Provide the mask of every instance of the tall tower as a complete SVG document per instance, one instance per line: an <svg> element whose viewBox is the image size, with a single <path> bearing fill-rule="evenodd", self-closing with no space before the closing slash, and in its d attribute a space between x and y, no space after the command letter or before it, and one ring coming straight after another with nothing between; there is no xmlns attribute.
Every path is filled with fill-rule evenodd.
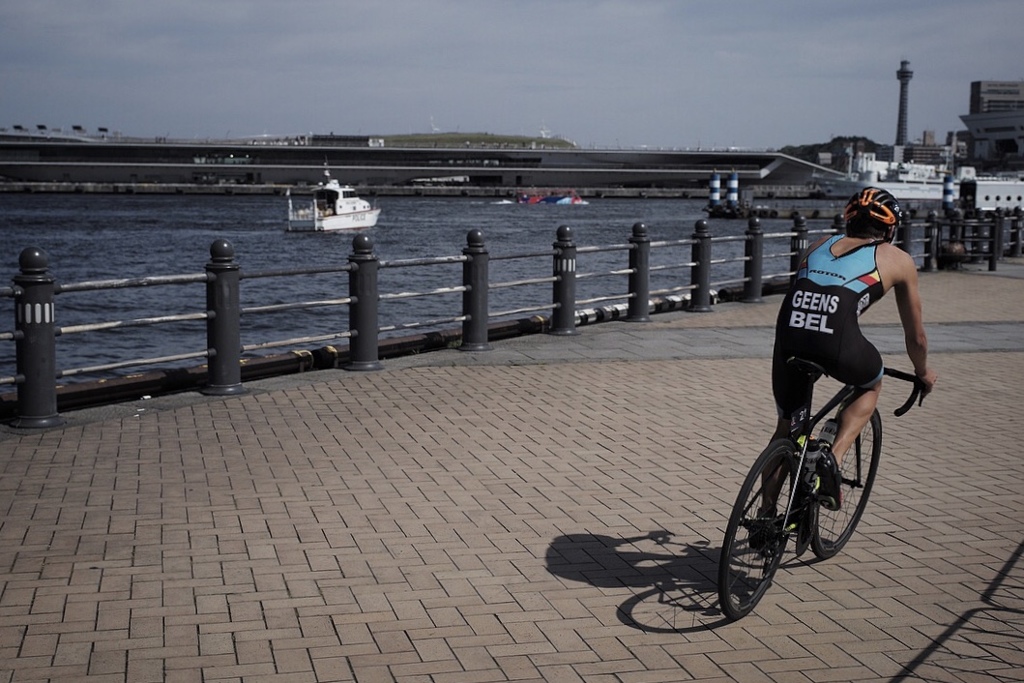
<svg viewBox="0 0 1024 683"><path fill-rule="evenodd" d="M909 61L903 59L901 66L896 75L900 83L900 97L898 123L895 146L904 146L907 141L907 129L908 95L909 83L914 73L909 68Z"/></svg>

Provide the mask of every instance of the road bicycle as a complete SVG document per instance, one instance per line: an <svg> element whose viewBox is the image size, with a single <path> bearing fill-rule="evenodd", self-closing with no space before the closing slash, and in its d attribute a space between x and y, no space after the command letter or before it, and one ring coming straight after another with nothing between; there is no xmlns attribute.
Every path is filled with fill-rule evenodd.
<svg viewBox="0 0 1024 683"><path fill-rule="evenodd" d="M834 412L836 424L843 410L864 391L852 385L844 386L816 412L812 412L813 385L826 373L822 367L810 361L794 358L788 361L810 377L805 404L793 419L789 436L773 440L755 461L740 490L727 525L718 568L718 590L721 610L729 621L738 620L752 611L771 585L790 539L795 538L794 556L800 557L810 546L818 559L827 559L836 555L851 537L864 511L877 473L882 443L882 425L877 409L842 460L842 506L834 511L823 505L817 466L821 454L819 438L813 436L817 427ZM887 368L886 375L913 383L914 387L909 399L894 412L897 417L905 414L915 403L923 400L925 384L915 375ZM827 423L822 438L829 429L836 427Z"/></svg>

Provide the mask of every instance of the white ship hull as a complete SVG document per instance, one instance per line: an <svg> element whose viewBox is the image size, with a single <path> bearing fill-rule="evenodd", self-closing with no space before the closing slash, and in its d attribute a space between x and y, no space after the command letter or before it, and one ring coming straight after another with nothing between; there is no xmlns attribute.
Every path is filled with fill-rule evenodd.
<svg viewBox="0 0 1024 683"><path fill-rule="evenodd" d="M364 230L375 226L381 211L356 195L356 191L351 186L342 186L325 171L327 182L320 185L314 190L313 197L308 206L295 208L289 190L288 199L288 232L322 232Z"/></svg>
<svg viewBox="0 0 1024 683"><path fill-rule="evenodd" d="M900 201L921 201L941 203L943 199L943 182L892 182L878 181L870 182L861 180L844 179L838 180L819 181L818 185L826 198L848 200L852 195L869 186L881 188L889 192ZM958 188L954 183L953 190L953 201L958 200Z"/></svg>
<svg viewBox="0 0 1024 683"><path fill-rule="evenodd" d="M331 216L314 215L315 210L311 208L303 208L292 211L288 226L288 231L297 232L321 232L355 230L361 230L371 228L375 226L381 210L379 208Z"/></svg>

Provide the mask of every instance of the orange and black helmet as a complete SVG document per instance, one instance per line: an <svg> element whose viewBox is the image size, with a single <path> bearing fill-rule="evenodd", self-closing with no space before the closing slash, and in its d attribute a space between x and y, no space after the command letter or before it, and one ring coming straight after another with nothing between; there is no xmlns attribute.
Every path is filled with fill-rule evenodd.
<svg viewBox="0 0 1024 683"><path fill-rule="evenodd" d="M867 229L883 233L886 241L892 242L897 228L904 220L904 215L899 203L893 195L885 190L874 187L867 187L852 196L845 208L844 217L848 227L860 231Z"/></svg>

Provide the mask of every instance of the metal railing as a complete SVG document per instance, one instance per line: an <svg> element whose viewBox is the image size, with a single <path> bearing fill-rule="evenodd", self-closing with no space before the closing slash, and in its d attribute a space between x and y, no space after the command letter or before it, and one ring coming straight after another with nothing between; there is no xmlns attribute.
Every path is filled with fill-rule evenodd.
<svg viewBox="0 0 1024 683"><path fill-rule="evenodd" d="M42 428L63 424L58 412L57 380L135 367L204 359L207 366L200 390L213 396L242 393L242 355L280 347L304 346L342 339L348 342L347 352L336 354L338 366L351 370L374 370L382 368L379 347L381 336L461 323L458 345L462 351L487 351L494 322L542 312L548 315L541 328L554 335L577 335L577 326L592 319L649 320L652 310L711 311L716 299L728 290L737 301L760 302L767 282L787 283L798 268L801 255L813 237L843 230L841 217L811 231L804 216L793 216L791 231L763 233L758 217L750 218L743 235L713 237L707 220L697 221L690 238L652 242L644 224L636 223L626 243L598 246L577 246L570 227L560 226L550 249L490 256L481 231L471 230L460 255L389 261L379 260L368 235L356 235L346 264L327 267L242 273L231 243L219 238L210 246L210 259L202 273L59 284L49 269L47 255L34 247L22 250L12 287L0 289L0 297L13 298L15 329L0 335L0 341L16 342L16 375L0 378L0 384L15 384L17 392L15 427ZM1021 255L1021 214L968 219L954 212L942 217L932 212L924 222L911 223L900 230L896 242L920 261L922 271L949 266L954 255L959 261L988 259L991 271L1000 257ZM57 371L56 338L80 333L203 321L206 331L206 347L178 354L138 358ZM205 285L205 307L197 311L57 326L54 313L57 297L115 290L197 285ZM346 296L241 306L242 284L270 279L348 273L348 291ZM242 344L243 323L265 315L317 309L347 309L347 326L325 332ZM379 326L379 309L395 301L462 295L459 313ZM462 266L461 282L422 291L379 292L392 270ZM551 302L537 300L491 312L489 294L503 290L551 285ZM501 265L517 261L551 264L551 275L491 281L491 261ZM607 270L580 271L576 261L612 254L620 265ZM596 294L578 299L577 285L587 283ZM626 283L623 291L602 283L606 280ZM669 285L652 289L652 277ZM951 254L955 244L962 244L962 251Z"/></svg>

